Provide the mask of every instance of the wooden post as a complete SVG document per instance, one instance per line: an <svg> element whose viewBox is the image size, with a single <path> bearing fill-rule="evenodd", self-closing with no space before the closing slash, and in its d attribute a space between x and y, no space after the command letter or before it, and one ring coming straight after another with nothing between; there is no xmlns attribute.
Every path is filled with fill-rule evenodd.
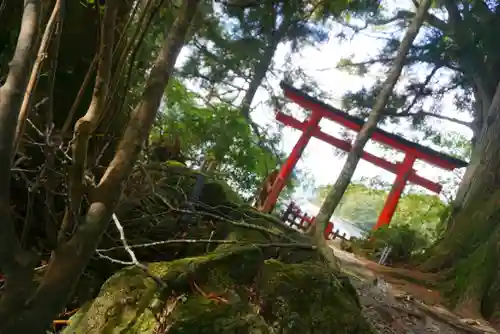
<svg viewBox="0 0 500 334"><path fill-rule="evenodd" d="M279 195L286 183L309 141L313 135L315 129L317 129L321 118L320 114L313 111L307 123L306 129L302 133L289 156L281 168L277 178L274 183L272 188L266 199L261 211L264 212L271 212L278 199Z"/></svg>
<svg viewBox="0 0 500 334"><path fill-rule="evenodd" d="M327 226L324 231L324 235L325 239L330 240L330 233L332 233L333 228L333 226L334 228L333 223L329 222L327 225Z"/></svg>
<svg viewBox="0 0 500 334"><path fill-rule="evenodd" d="M293 211L294 206L294 202L292 201L291 201L284 212L281 219L286 224L290 216L290 215Z"/></svg>
<svg viewBox="0 0 500 334"><path fill-rule="evenodd" d="M390 192L387 198L383 208L379 216L376 224L373 228L373 230L376 230L382 226L389 224L393 216L398 204L400 198L404 189L409 176L412 172L412 168L415 161L416 157L410 153L407 153L403 161L400 165L398 173L394 183Z"/></svg>

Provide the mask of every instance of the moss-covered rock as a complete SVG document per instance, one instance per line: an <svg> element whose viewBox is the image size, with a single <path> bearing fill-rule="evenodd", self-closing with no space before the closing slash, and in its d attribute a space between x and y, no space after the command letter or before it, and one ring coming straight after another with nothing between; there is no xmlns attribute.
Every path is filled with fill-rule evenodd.
<svg viewBox="0 0 500 334"><path fill-rule="evenodd" d="M319 263L288 264L275 260L267 260L259 248L251 246L222 247L207 255L168 262L151 263L148 271L166 283L161 289L156 282L140 269L135 267L126 268L113 275L103 286L99 296L73 316L71 324L63 333L165 333L168 328L168 333L203 334L228 333L301 333L372 333L361 316L356 296L330 270Z"/></svg>
<svg viewBox="0 0 500 334"><path fill-rule="evenodd" d="M345 282L341 281L327 268L318 264L311 263L297 264L284 264L275 260L267 260L258 280L258 287L263 304L261 313L268 323L280 333L371 333L370 329L360 314L360 310L355 290L346 286Z"/></svg>

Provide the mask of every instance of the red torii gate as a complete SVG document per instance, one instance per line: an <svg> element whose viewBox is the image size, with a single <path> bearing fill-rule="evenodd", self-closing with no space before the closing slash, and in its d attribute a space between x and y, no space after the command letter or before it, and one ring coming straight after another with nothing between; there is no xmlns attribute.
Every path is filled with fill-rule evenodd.
<svg viewBox="0 0 500 334"><path fill-rule="evenodd" d="M262 209L263 212L270 212L276 203L277 199L292 171L302 154L311 137L317 138L345 151L350 151L352 144L321 131L319 124L322 118L326 118L358 133L364 124L364 120L341 111L318 100L282 81L280 85L286 97L302 107L311 111L311 115L304 122L277 110L276 119L286 125L302 131L301 135L291 152L287 160L283 165ZM419 159L443 169L450 170L468 166L467 162L436 151L405 139L399 136L377 128L370 139L406 153L402 163L393 163L364 151L362 158L397 175L374 229L390 223L407 181L417 184L436 193L440 193L442 188L440 184L419 176L412 167L415 161Z"/></svg>

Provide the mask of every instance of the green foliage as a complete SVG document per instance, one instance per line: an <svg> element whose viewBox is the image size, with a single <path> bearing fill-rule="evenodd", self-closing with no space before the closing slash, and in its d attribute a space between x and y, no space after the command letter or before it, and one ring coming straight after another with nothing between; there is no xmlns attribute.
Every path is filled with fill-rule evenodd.
<svg viewBox="0 0 500 334"><path fill-rule="evenodd" d="M410 193L401 198L394 216L390 224L391 228L389 233L393 233L394 230L400 229L405 236L408 230L413 231L418 239L426 240L426 244L434 241L442 230L440 229L443 212L449 207L436 196L431 195ZM352 222L365 231L370 231L375 224L378 216L382 209L388 194L387 190L376 189L368 187L363 184L351 183L335 212L335 215ZM318 189L318 196L315 202L319 205L332 186L323 186ZM416 241L416 244L420 245L421 241Z"/></svg>
<svg viewBox="0 0 500 334"><path fill-rule="evenodd" d="M186 77L196 79L199 86L210 93L208 98L244 107L244 103L252 102L255 94L251 88L250 94L246 94L249 87L263 88L270 98L265 102L272 105L281 102L267 78L268 73L272 73L274 77L293 81L298 85L305 85L320 95L324 94L317 86L312 78L306 75L304 71L295 67L289 62L281 69L277 69L272 60L279 44L286 44L289 49L288 57L306 46L316 46L329 40L330 28L327 23L332 19L343 20L342 16L348 13L352 16L375 12L379 6L374 1L357 1L336 0L326 1L301 1L263 1L251 6L236 6L228 2L216 7L216 12L212 17L210 28L204 30L204 35L197 35L191 44L191 52L181 71Z"/></svg>
<svg viewBox="0 0 500 334"><path fill-rule="evenodd" d="M219 173L239 190L248 194L254 192L260 184L260 180L271 170L277 167L278 161L269 151L265 150L259 146L255 137L248 126L244 118L233 108L221 103L208 105L202 102L197 94L187 89L179 79L170 82L165 94L166 98L162 112L159 116L151 135L151 141L175 136L179 136L183 152L194 166L199 166L207 155L213 156L222 163Z"/></svg>
<svg viewBox="0 0 500 334"><path fill-rule="evenodd" d="M408 263L413 256L430 246L431 242L421 233L416 229L409 225L392 225L380 228L370 234L370 239L356 240L353 249L360 249L365 254L374 259L378 259L381 255L381 251L388 245L392 248L388 258L391 263Z"/></svg>
<svg viewBox="0 0 500 334"><path fill-rule="evenodd" d="M368 238L354 241L353 250L360 250L364 254L375 259L380 257L382 249L387 245L393 247L388 260L394 262L405 263L413 256L427 248L443 233L444 229L443 219L449 212L450 207L444 203L436 196L416 193L412 193L402 196L390 225L372 232L372 228L375 224L378 216L382 209L388 194L387 190L370 187L360 184L352 183L347 190L335 213L338 216L350 221L365 231L369 232ZM332 186L326 186L319 189L317 203L321 201Z"/></svg>

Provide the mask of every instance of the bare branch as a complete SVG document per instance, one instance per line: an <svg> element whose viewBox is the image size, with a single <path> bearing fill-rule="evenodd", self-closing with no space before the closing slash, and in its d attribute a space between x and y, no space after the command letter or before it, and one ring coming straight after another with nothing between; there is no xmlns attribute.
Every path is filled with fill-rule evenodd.
<svg viewBox="0 0 500 334"><path fill-rule="evenodd" d="M45 29L38 52L24 96L24 97L19 114L16 130L16 136L14 144L14 156L18 149L24 133L26 121L30 109L33 92L36 87L44 59L46 59L49 45L55 30L54 29L61 11L61 6L62 0L56 0L54 7Z"/></svg>
<svg viewBox="0 0 500 334"><path fill-rule="evenodd" d="M458 124L468 127L472 129L473 125L473 122L469 122L450 117L443 115L421 111L420 114L422 114L424 116L432 117L448 121Z"/></svg>
<svg viewBox="0 0 500 334"><path fill-rule="evenodd" d="M69 112L61 130L61 134L64 136L66 135L70 135L69 130L74 117L82 99L85 91L95 69L97 63L98 55L96 54L93 59L87 71L83 81L81 85Z"/></svg>
<svg viewBox="0 0 500 334"><path fill-rule="evenodd" d="M173 240L168 240L152 242L141 244L132 245L128 246L129 249L142 248L146 248L166 245L183 244L224 244L247 245L251 245L256 247L265 248L270 248L274 247L281 248L295 248L311 250L315 250L317 248L315 246L310 244L304 243L255 243L246 241L230 240L204 239L177 239ZM97 249L96 251L100 253L104 253L113 251L117 250L126 249L126 246L118 246L105 249Z"/></svg>
<svg viewBox="0 0 500 334"><path fill-rule="evenodd" d="M473 122L469 122L461 120L451 117L443 115L428 112L422 111L418 111L420 112L413 113L409 112L405 113L405 112L395 114L391 114L387 116L394 117L417 117L419 116L432 117L444 120L465 126L470 128L473 129Z"/></svg>
<svg viewBox="0 0 500 334"><path fill-rule="evenodd" d="M347 62L343 64L342 63L337 66L338 68L343 69L341 68L358 67L363 66L372 65L380 63L386 65L390 65L395 60L396 56L386 57L374 58L358 62ZM421 56L408 56L405 61L405 65L410 65L413 63L418 63L418 62L430 64L435 64L437 59L428 58ZM462 72L462 70L456 66L444 60L440 60L440 64L442 67L446 67L450 69L455 71Z"/></svg>
<svg viewBox="0 0 500 334"><path fill-rule="evenodd" d="M119 232L121 241L123 246L122 247L129 255L131 259L131 263L141 269L149 276L154 279L157 284L161 287L165 287L165 283L158 277L150 273L146 265L140 263L132 249L128 244L125 234L124 229L117 217L116 214L112 214L112 219L115 225Z"/></svg>
<svg viewBox="0 0 500 334"><path fill-rule="evenodd" d="M414 106L420 98L422 98L425 94L425 92L426 88L434 76L437 72L442 66L440 65L436 65L433 69L426 77L423 83L419 84L419 89L418 91L415 95L411 103L410 104L403 113L409 113Z"/></svg>
<svg viewBox="0 0 500 334"><path fill-rule="evenodd" d="M122 76L125 69L127 69L120 92L125 96L129 90L130 82L135 65L135 61L140 48L149 30L154 18L163 4L165 0L161 0L154 6L154 0L148 0L145 5L143 10L139 16L137 26L133 36L126 45L120 58L117 64L118 68L122 68L122 70L117 71L112 81L113 89L106 102L106 110L110 106L113 101L119 94L117 96L119 85L117 84ZM105 133L109 130L116 113L119 113L122 109L126 99L120 99L116 108L113 108L114 114L107 115L107 126L105 129Z"/></svg>
<svg viewBox="0 0 500 334"><path fill-rule="evenodd" d="M117 12L116 2L112 2L106 6L102 24L101 25L101 34L96 78L91 102L85 115L76 122L75 126L72 149L72 154L73 162L70 173L69 198L70 202L69 221L73 218L79 215L81 202L84 195L85 173L87 165L87 159L88 143L91 135L97 128L102 118L110 81L111 77L112 57L114 36L114 29Z"/></svg>
<svg viewBox="0 0 500 334"><path fill-rule="evenodd" d="M191 210L181 209L175 207L171 204L161 195L156 193L155 195L172 211L184 214L199 214L204 216L213 218L231 224L231 225L260 231L271 235L291 241L293 241L293 239L277 231L272 230L265 227L246 223L242 221L238 222L206 211L199 211L195 212Z"/></svg>

